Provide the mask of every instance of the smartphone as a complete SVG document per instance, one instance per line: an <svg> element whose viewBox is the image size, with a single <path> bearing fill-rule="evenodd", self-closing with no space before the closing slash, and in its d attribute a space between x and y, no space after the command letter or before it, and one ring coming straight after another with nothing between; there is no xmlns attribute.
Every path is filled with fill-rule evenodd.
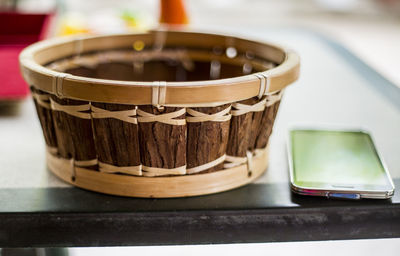
<svg viewBox="0 0 400 256"><path fill-rule="evenodd" d="M304 195L323 196L330 198L351 199L371 198L372 199L384 199L391 198L394 193L394 185L389 173L375 147L372 138L368 132L357 130L328 130L306 129L291 129L289 132L288 147L291 187L293 192Z"/></svg>

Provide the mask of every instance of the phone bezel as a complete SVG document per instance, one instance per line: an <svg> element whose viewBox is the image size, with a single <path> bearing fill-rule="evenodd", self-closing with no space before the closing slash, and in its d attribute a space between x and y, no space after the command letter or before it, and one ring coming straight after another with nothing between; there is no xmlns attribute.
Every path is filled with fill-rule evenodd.
<svg viewBox="0 0 400 256"><path fill-rule="evenodd" d="M387 199L393 197L395 188L390 174L380 152L377 150L375 140L369 131L359 128L340 128L320 126L316 127L304 126L295 125L297 126L292 126L288 129L287 144L287 151L289 159L289 165L290 183L292 191L295 193L303 195L321 196L330 197L330 193L352 194L356 195L360 198L379 199ZM364 133L370 137L376 154L385 172L387 178L389 182L388 186L383 185L383 186L360 184L348 184L339 186L343 188L338 188L338 184L318 183L318 185L310 185L312 186L294 184L294 174L292 148L291 135L293 130L320 131L352 132Z"/></svg>

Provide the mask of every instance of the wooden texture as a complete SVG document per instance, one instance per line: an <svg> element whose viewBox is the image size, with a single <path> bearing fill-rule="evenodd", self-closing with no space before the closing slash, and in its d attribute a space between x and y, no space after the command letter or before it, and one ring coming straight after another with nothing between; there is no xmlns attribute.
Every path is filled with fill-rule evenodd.
<svg viewBox="0 0 400 256"><path fill-rule="evenodd" d="M264 111L258 112L253 112L252 115L251 125L250 132L248 135L248 150L253 151L254 151L255 148L257 143L257 140L261 132L261 128L262 124L263 114L266 110L266 108Z"/></svg>
<svg viewBox="0 0 400 256"><path fill-rule="evenodd" d="M94 142L99 161L108 164L118 166L135 166L140 165L139 140L138 135L138 125L112 118L93 118L92 122L93 124ZM107 104L103 103L96 103L92 102L92 106L111 111L118 111L135 109L134 105Z"/></svg>
<svg viewBox="0 0 400 256"><path fill-rule="evenodd" d="M250 112L245 114L237 116L232 116L230 127L228 144L227 149L227 155L234 156L242 157L246 157L246 152L249 148L251 134L253 121L253 116L254 112ZM256 104L260 100L256 97L246 100L238 102L242 104L251 105Z"/></svg>
<svg viewBox="0 0 400 256"><path fill-rule="evenodd" d="M211 121L201 122L193 122L187 123L188 128L187 129L187 167L190 168L196 167L210 162L220 157L226 153L227 143L228 143L230 120L223 122L215 122ZM218 107L204 107L192 108L196 111L208 114L214 114L223 110L230 106L230 104L226 104ZM223 169L223 163L203 171L204 172L210 172Z"/></svg>
<svg viewBox="0 0 400 256"><path fill-rule="evenodd" d="M253 169L251 177L248 174L247 166L243 165L228 169L223 170L216 172L193 175L176 176L152 178L148 177L142 177L103 173L90 170L86 168L75 167L76 177L75 181L70 179L70 167L69 162L61 158L52 155L48 153L47 158L49 169L56 175L65 181L79 187L98 192L109 194L134 197L157 198L183 197L210 194L224 191L239 187L249 183L258 178L266 169L268 164L267 149L264 149L260 154L253 158Z"/></svg>
<svg viewBox="0 0 400 256"><path fill-rule="evenodd" d="M139 143L141 162L144 166L170 169L180 167L186 165L186 125L171 125L158 122L149 122L145 123L139 122ZM158 110L157 108L150 105L146 105L144 106L139 106L140 110L156 115L178 111L183 108L166 107L162 110ZM185 114L184 114L174 119L185 119Z"/></svg>
<svg viewBox="0 0 400 256"><path fill-rule="evenodd" d="M269 139L272 132L275 119L279 108L280 102L281 101L277 101L276 103L270 106L266 107L267 108L263 111L263 115L261 119L261 124L258 131L257 136L255 143L254 148L260 149L265 148L268 144Z"/></svg>
<svg viewBox="0 0 400 256"><path fill-rule="evenodd" d="M91 160L96 158L96 154L93 137L91 120L75 117L60 111L53 111L53 118L55 129L58 145L58 153L64 158L73 158L78 161ZM79 105L88 104L88 102L68 99L63 98L63 99L58 98L52 94L51 98L60 105Z"/></svg>
<svg viewBox="0 0 400 256"><path fill-rule="evenodd" d="M44 107L38 104L36 100L34 100L35 107L37 111L37 113L42 129L46 145L56 148L57 146L57 140L54 127L52 112L52 110ZM49 95L49 94L36 89L32 86L31 89L32 93ZM46 102L50 104L50 100Z"/></svg>

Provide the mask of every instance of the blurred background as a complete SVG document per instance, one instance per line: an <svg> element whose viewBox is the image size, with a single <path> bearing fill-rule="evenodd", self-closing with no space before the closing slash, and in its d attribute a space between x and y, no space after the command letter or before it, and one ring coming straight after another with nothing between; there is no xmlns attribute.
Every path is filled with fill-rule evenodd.
<svg viewBox="0 0 400 256"><path fill-rule="evenodd" d="M400 0L240 0L197 0L171 1L149 0L145 1L133 0L27 0L0 0L0 60L0 76L18 73L18 65L16 58L23 47L37 40L50 37L84 33L98 34L105 33L137 32L159 27L159 22L181 24L191 29L200 29L219 32L229 31L264 30L271 28L290 28L316 31L342 44L393 83L400 87L400 72L398 72L398 61L400 57ZM0 87L0 104L25 97L29 92L21 79L13 79L12 85ZM32 14L43 15L42 17L28 17ZM288 42L291 48L296 48L295 43Z"/></svg>
<svg viewBox="0 0 400 256"><path fill-rule="evenodd" d="M158 27L160 23L171 23L193 29L216 31L239 31L244 35L247 30L290 29L298 29L319 33L343 45L393 83L400 87L399 61L400 57L400 0L199 0L171 1L175 11L162 7L162 0L111 0L0 0L0 78L19 75L17 59L20 50L27 45L41 39L58 36L87 33L91 34L137 32ZM318 255L322 249L325 255L349 254L362 255L375 255L379 253L386 255L396 255L400 249L400 239L379 240L291 243L275 243L260 245L236 245L126 248L90 249L73 249L71 255L103 255L114 253L125 255L144 251L168 255L218 253L235 252L231 255L241 255L248 252L258 255L268 252L275 254ZM9 79L0 88L0 103L23 99L29 92L22 79ZM282 42L295 50L297 42Z"/></svg>
<svg viewBox="0 0 400 256"><path fill-rule="evenodd" d="M397 61L400 57L400 0L249 0L185 0L183 3L186 11L188 27L193 28L200 28L222 30L226 27L235 28L239 27L246 28L291 27L311 29L322 33L340 42L394 83L400 86L400 74ZM128 31L136 31L157 27L160 20L160 0L115 0L111 1L101 0L0 0L0 10L4 12L15 11L29 13L50 13L54 16L47 36L54 36L78 33L116 33ZM178 14L171 12L169 16Z"/></svg>

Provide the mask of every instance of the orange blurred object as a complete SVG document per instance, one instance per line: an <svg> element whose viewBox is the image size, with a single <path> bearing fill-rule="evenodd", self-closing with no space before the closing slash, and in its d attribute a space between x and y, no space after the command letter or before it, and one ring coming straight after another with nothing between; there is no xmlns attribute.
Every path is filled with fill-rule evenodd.
<svg viewBox="0 0 400 256"><path fill-rule="evenodd" d="M160 23L165 24L170 24L175 25L186 24L188 23L188 19L184 5L182 0L160 0L161 12L160 19Z"/></svg>

